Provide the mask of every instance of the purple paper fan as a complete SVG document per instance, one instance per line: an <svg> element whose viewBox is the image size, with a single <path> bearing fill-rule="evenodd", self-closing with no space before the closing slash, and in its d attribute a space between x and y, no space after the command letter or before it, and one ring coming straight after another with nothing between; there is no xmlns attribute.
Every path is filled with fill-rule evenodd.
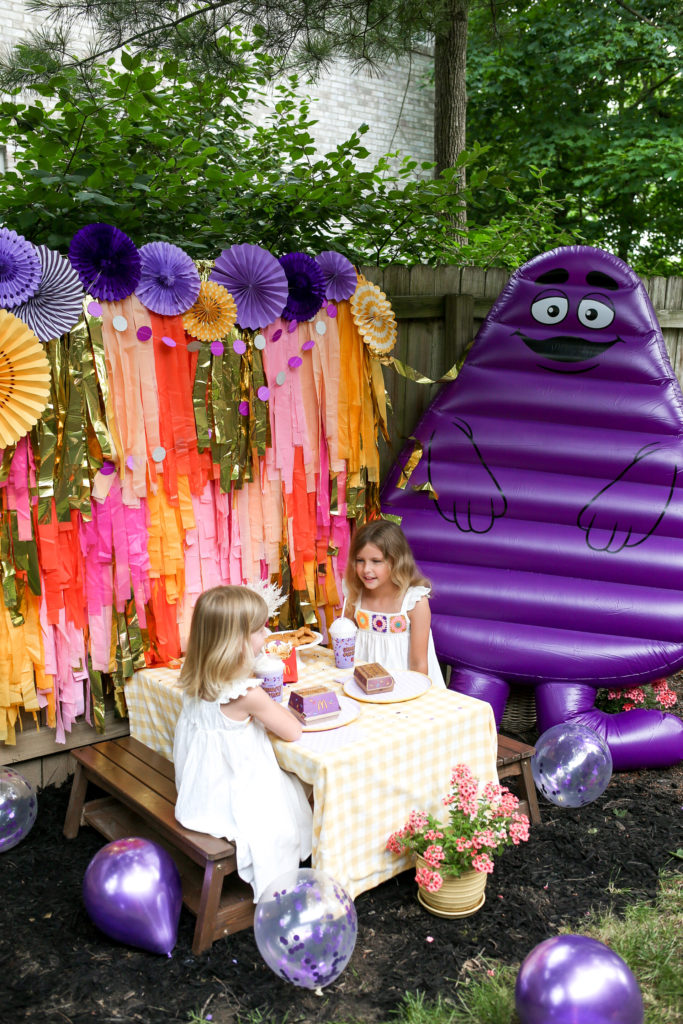
<svg viewBox="0 0 683 1024"><path fill-rule="evenodd" d="M0 306L8 309L22 303L35 293L39 286L41 274L41 266L39 257L34 246L22 236L10 229L4 227L0 229Z"/></svg>
<svg viewBox="0 0 683 1024"><path fill-rule="evenodd" d="M83 312L83 289L76 271L67 259L58 252L44 245L35 246L42 270L38 290L31 297L21 304L13 307L12 312L18 317L45 343L71 330L79 320Z"/></svg>
<svg viewBox="0 0 683 1024"><path fill-rule="evenodd" d="M237 321L240 327L248 329L258 329L271 323L282 313L287 297L287 277L278 260L268 251L257 245L244 243L232 246L229 250L224 250L216 260L209 279L223 285L232 295L237 307Z"/></svg>
<svg viewBox="0 0 683 1024"><path fill-rule="evenodd" d="M140 282L136 290L136 296L152 312L162 315L177 315L187 311L198 297L201 283L199 273L191 258L178 246L165 242L153 242L142 246L139 251L141 262L141 273Z"/></svg>
<svg viewBox="0 0 683 1024"><path fill-rule="evenodd" d="M355 291L358 283L356 270L348 259L336 251L323 251L316 258L316 262L323 272L325 283L325 290L327 298L337 302L350 298Z"/></svg>
<svg viewBox="0 0 683 1024"><path fill-rule="evenodd" d="M96 299L108 301L119 301L131 295L137 287L140 280L140 255L132 240L120 229L105 223L88 224L78 231L71 240L69 258L77 272L84 289Z"/></svg>
<svg viewBox="0 0 683 1024"><path fill-rule="evenodd" d="M312 257L300 252L293 252L279 259L287 277L288 287L288 299L282 314L285 320L305 321L314 316L321 308L325 295L325 279L322 269Z"/></svg>

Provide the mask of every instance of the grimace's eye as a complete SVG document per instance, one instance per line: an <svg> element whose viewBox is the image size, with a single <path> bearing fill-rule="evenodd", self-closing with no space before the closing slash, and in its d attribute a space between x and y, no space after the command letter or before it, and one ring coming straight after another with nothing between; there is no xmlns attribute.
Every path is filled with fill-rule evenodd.
<svg viewBox="0 0 683 1024"><path fill-rule="evenodd" d="M563 294L547 294L542 295L533 302L531 306L531 313L534 319L543 324L550 325L559 323L566 317L568 310L568 298Z"/></svg>
<svg viewBox="0 0 683 1024"><path fill-rule="evenodd" d="M594 296L588 295L580 301L577 313L580 323L587 328L596 329L603 329L611 324L615 316L615 311L610 301L605 296Z"/></svg>

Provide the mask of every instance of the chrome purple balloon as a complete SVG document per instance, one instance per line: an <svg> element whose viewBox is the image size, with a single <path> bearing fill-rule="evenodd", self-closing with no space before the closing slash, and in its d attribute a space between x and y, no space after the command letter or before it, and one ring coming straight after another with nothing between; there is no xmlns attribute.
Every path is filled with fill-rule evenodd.
<svg viewBox="0 0 683 1024"><path fill-rule="evenodd" d="M623 959L601 942L584 936L569 934L547 939L535 947L522 963L516 982L515 1001L520 1024L643 1024L644 1014L642 995L635 977Z"/></svg>
<svg viewBox="0 0 683 1024"><path fill-rule="evenodd" d="M83 896L87 912L96 926L112 939L155 953L170 955L177 941L177 931L182 902L182 890L179 872L170 854L159 845L146 839L133 837L113 841L97 852L87 867L83 883Z"/></svg>
<svg viewBox="0 0 683 1024"><path fill-rule="evenodd" d="M549 802L561 807L581 807L597 799L606 790L612 775L612 758L607 744L593 731L584 726L562 723L544 732L535 743L535 753L530 760L535 786Z"/></svg>
<svg viewBox="0 0 683 1024"><path fill-rule="evenodd" d="M254 922L254 934L260 952L268 966L282 978L299 987L315 989L328 985L341 974L353 953L357 934L357 917L354 903L345 889L324 872L311 869L299 869L280 876L265 889L257 904Z"/></svg>
<svg viewBox="0 0 683 1024"><path fill-rule="evenodd" d="M596 688L625 688L673 673L683 665L683 491L677 479L683 460L683 397L647 293L637 275L620 259L595 248L572 246L539 255L516 271L492 308L456 380L439 391L414 433L424 453L405 488L401 473L415 446L411 443L390 474L382 492L382 512L398 516L422 570L432 579L433 630L438 656L453 665L452 687L489 701L500 723L511 683L534 687L540 731L568 720L592 728L608 742L616 770L673 764L683 759L683 721L650 709L609 716L595 709Z"/></svg>
<svg viewBox="0 0 683 1024"><path fill-rule="evenodd" d="M23 776L11 768L3 767L0 771L0 853L11 849L24 839L33 826L37 816L37 799L33 787Z"/></svg>

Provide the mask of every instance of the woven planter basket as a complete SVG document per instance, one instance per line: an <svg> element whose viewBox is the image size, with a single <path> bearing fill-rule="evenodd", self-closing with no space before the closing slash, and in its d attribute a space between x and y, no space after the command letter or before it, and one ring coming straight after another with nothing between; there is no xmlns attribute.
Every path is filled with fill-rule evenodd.
<svg viewBox="0 0 683 1024"><path fill-rule="evenodd" d="M519 687L511 686L507 704L501 722L500 728L505 731L516 732L524 732L533 728L536 723L536 707L534 691L532 687Z"/></svg>

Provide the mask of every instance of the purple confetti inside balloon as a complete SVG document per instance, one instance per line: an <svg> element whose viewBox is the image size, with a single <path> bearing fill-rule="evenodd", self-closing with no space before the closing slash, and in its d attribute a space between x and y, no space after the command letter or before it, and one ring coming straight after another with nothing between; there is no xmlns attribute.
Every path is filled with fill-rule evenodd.
<svg viewBox="0 0 683 1024"><path fill-rule="evenodd" d="M222 342L216 340L211 342L210 349L213 355L217 357L222 356L224 352L224 346Z"/></svg>
<svg viewBox="0 0 683 1024"><path fill-rule="evenodd" d="M357 918L354 904L349 894L326 873L310 869L298 869L281 876L269 885L259 898L254 919L254 935L260 952L268 966L281 977L299 987L316 989L331 983L343 972L354 950L357 934Z"/></svg>
<svg viewBox="0 0 683 1024"><path fill-rule="evenodd" d="M585 726L569 723L562 723L544 731L535 744L535 753L531 759L532 772L536 788L552 803L561 807L580 807L597 799L607 787L611 778L613 765L609 747L597 733Z"/></svg>
<svg viewBox="0 0 683 1024"><path fill-rule="evenodd" d="M34 825L37 815L37 801L34 789L24 777L13 769L3 766L0 770L0 853L11 849L24 839Z"/></svg>
<svg viewBox="0 0 683 1024"><path fill-rule="evenodd" d="M281 328L278 328L273 334L271 340L271 341L275 342L279 340L282 335L283 332Z"/></svg>
<svg viewBox="0 0 683 1024"><path fill-rule="evenodd" d="M115 472L115 466L113 462L107 460L104 461L100 470L100 473L105 476L109 476Z"/></svg>
<svg viewBox="0 0 683 1024"><path fill-rule="evenodd" d="M260 400L265 402L269 397L270 393L269 388L265 386L258 387L257 395Z"/></svg>
<svg viewBox="0 0 683 1024"><path fill-rule="evenodd" d="M182 902L182 888L178 870L170 854L159 845L146 839L132 837L111 842L95 854L86 870L83 883L83 897L87 912L97 927L111 938L155 953L170 955L175 945Z"/></svg>
<svg viewBox="0 0 683 1024"><path fill-rule="evenodd" d="M293 369L297 368L302 365L303 359L299 356L293 356L288 359L288 365Z"/></svg>
<svg viewBox="0 0 683 1024"><path fill-rule="evenodd" d="M149 340L152 336L152 329L148 326L141 326L137 331L137 338L141 341L145 341Z"/></svg>
<svg viewBox="0 0 683 1024"><path fill-rule="evenodd" d="M603 943L590 937L568 934L546 939L535 947L522 963L517 978L515 990L516 1008L521 1024L574 1024L579 1021L588 1024L642 1024L644 1017L643 1000L637 981L625 961Z"/></svg>
<svg viewBox="0 0 683 1024"><path fill-rule="evenodd" d="M246 344L243 339L239 338L233 342L233 348L234 352L240 355L245 353L247 348Z"/></svg>
<svg viewBox="0 0 683 1024"><path fill-rule="evenodd" d="M315 347L315 342L313 339L309 339L302 344L302 350L307 351Z"/></svg>
<svg viewBox="0 0 683 1024"><path fill-rule="evenodd" d="M241 401L238 406L239 413L244 416L247 416L249 413L249 403L246 401Z"/></svg>

